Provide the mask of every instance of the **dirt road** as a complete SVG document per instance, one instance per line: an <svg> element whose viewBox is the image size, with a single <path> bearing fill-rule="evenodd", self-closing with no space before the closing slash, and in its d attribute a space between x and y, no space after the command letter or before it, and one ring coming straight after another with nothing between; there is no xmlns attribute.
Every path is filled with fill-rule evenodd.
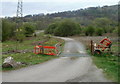
<svg viewBox="0 0 120 84"><path fill-rule="evenodd" d="M64 49L64 52L60 55L61 57L44 63L28 67L13 71L5 72L3 72L3 82L22 82L110 82L110 80L107 80L104 76L101 69L98 69L93 63L92 65L92 60L90 56L87 55L84 46L82 44L72 39L68 38L61 38L64 39L66 42Z"/></svg>

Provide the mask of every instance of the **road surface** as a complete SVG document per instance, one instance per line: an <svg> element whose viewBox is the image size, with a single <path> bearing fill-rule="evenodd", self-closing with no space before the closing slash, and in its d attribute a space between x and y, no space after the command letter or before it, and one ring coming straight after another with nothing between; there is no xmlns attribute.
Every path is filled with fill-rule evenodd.
<svg viewBox="0 0 120 84"><path fill-rule="evenodd" d="M2 75L3 77L3 82L110 82L110 80L106 79L103 74L101 69L98 69L92 62L92 61L91 57L87 55L84 46L82 44L72 39L68 38L61 38L64 39L66 41L63 53L60 56L60 58L54 59L50 61L40 64L24 68L17 70L5 72L4 71Z"/></svg>

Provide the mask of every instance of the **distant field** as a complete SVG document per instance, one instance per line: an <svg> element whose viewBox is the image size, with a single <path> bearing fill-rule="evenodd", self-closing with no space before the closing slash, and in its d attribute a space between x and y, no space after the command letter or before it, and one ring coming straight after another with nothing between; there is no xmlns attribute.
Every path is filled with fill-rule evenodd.
<svg viewBox="0 0 120 84"><path fill-rule="evenodd" d="M120 63L118 59L119 58L118 55L119 54L118 49L118 44L120 44L118 41L118 37L109 37L112 42L113 42L112 45L111 50L113 54L103 53L100 55L96 55L92 56L93 61L96 65L97 67L103 69L103 73L104 72L106 77L114 81L118 81L118 67L120 67ZM81 42L85 45L87 50L88 50L89 53L90 51L90 41L92 40L96 43L98 44L100 40L101 41L105 36L94 36L92 37L71 37L75 39L76 39L76 40Z"/></svg>

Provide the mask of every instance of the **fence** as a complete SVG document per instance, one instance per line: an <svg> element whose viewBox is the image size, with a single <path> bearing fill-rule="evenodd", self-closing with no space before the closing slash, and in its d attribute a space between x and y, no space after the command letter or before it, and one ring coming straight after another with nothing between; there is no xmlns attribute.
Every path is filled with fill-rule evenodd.
<svg viewBox="0 0 120 84"><path fill-rule="evenodd" d="M53 55L57 55L58 56L61 52L62 48L61 50L61 44L59 43L54 46L46 46L38 45L34 47L34 53L36 54L40 54Z"/></svg>

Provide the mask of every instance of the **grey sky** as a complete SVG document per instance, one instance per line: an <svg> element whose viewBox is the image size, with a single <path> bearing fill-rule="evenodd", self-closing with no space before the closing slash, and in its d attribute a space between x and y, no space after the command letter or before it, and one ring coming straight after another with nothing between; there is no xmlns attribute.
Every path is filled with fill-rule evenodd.
<svg viewBox="0 0 120 84"><path fill-rule="evenodd" d="M82 8L92 7L99 6L109 5L113 5L117 4L119 0L23 0L23 15L33 14L46 13L44 14L49 13L60 12L62 11L75 10ZM1 16L3 17L8 16L14 16L16 15L17 5L17 0L3 0L2 3L2 15L0 15Z"/></svg>

